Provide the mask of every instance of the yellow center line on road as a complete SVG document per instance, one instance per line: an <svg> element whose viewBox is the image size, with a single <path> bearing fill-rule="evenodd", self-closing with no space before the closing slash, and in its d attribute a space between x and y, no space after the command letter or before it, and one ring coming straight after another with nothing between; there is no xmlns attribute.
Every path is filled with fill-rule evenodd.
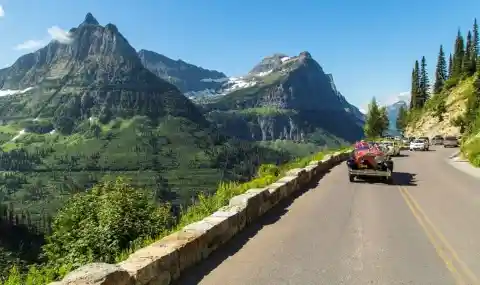
<svg viewBox="0 0 480 285"><path fill-rule="evenodd" d="M465 262L462 261L457 253L446 239L444 235L438 230L425 213L420 206L405 187L399 187L400 192L411 212L425 232L429 240L434 247L437 253L453 276L459 285L461 284L468 285L479 284L476 276L468 267ZM459 265L459 271L455 265L455 264ZM469 280L468 282L464 280Z"/></svg>

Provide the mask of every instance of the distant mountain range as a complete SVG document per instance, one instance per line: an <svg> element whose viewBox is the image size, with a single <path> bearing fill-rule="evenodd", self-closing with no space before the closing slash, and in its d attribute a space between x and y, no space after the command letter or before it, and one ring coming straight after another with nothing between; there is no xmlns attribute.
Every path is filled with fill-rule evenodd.
<svg viewBox="0 0 480 285"><path fill-rule="evenodd" d="M242 77L228 77L222 72L205 69L181 60L174 60L155 52L142 49L136 52L113 24L102 25L89 13L79 26L70 30L71 42L65 43L54 41L35 52L22 56L10 67L0 70L0 83L2 95L15 94L15 100L4 100L4 104L0 105L0 115L5 118L54 117L56 122L63 122L67 128L74 130L77 122L86 116L105 118L139 115L160 116L167 114L185 117L206 126L205 117L229 135L245 139L262 140L289 139L299 141L309 140L313 137L322 137L315 143L324 144L332 140L336 142L351 141L361 137L364 115L359 109L348 102L335 85L332 74L325 73L308 51L295 56L277 53L264 58Z"/></svg>
<svg viewBox="0 0 480 285"><path fill-rule="evenodd" d="M359 138L362 134L361 126L364 122L364 114L356 107L349 103L343 95L336 88L332 74L326 74L321 67L311 56L309 52L302 52L297 57L278 53L266 57L243 76L235 77L228 77L222 72L209 70L178 60L174 60L152 51L140 50L139 55L144 65L158 76L176 85L188 97L205 109L209 118L217 123L228 133L245 139L262 140L269 140L282 138L300 140L309 134L321 134L319 143L329 140L343 141ZM271 114L266 115L267 108ZM257 113L258 117L251 114Z"/></svg>
<svg viewBox="0 0 480 285"><path fill-rule="evenodd" d="M392 135L401 135L401 133L397 130L396 126L396 122L400 108L408 108L409 104L409 102L407 98L399 98L399 101L387 106L387 112L390 124L389 125L389 133Z"/></svg>

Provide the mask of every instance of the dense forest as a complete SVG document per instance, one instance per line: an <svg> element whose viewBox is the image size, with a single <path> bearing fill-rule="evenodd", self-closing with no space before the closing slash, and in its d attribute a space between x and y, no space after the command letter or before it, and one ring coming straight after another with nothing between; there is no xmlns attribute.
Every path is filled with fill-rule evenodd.
<svg viewBox="0 0 480 285"><path fill-rule="evenodd" d="M455 118L449 123L460 128L460 132L467 138L476 132L480 129L480 80L479 76L480 66L480 40L477 20L475 19L473 24L473 28L466 33L466 38L459 29L453 45L453 52L447 57L444 50L444 46L440 44L434 77L433 86L428 74L426 58L423 55L420 60L416 60L411 75L411 98L408 110L404 109L400 110L397 122L397 127L401 130L405 129L408 124L417 121L419 117L427 111L431 111L439 121L443 121L446 110L446 101L452 90L461 82L473 77L474 83L474 89L467 97L465 112L461 115Z"/></svg>

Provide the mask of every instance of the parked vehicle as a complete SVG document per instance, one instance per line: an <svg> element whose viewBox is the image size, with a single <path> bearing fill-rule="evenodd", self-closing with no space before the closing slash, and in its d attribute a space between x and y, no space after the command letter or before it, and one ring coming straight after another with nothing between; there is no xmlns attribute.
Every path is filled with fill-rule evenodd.
<svg viewBox="0 0 480 285"><path fill-rule="evenodd" d="M438 135L437 135L433 137L431 143L433 145L442 145L444 140L444 138L442 136Z"/></svg>
<svg viewBox="0 0 480 285"><path fill-rule="evenodd" d="M426 136L422 136L424 137L419 137L418 139L427 141L427 142L430 146L430 139Z"/></svg>
<svg viewBox="0 0 480 285"><path fill-rule="evenodd" d="M458 147L459 145L459 140L454 136L446 136L444 140L443 144L445 148L450 147Z"/></svg>
<svg viewBox="0 0 480 285"><path fill-rule="evenodd" d="M427 145L425 140L417 139L410 143L409 149L410 151L414 151L418 150L423 151L428 150Z"/></svg>
<svg viewBox="0 0 480 285"><path fill-rule="evenodd" d="M381 144L385 149L386 150L385 153L391 156L396 156L400 155L400 146L398 143L389 141L385 141L381 142Z"/></svg>

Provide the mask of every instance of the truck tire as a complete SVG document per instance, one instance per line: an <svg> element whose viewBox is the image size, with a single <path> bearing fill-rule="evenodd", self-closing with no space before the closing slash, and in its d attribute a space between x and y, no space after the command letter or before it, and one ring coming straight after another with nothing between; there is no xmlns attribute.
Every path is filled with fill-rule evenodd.
<svg viewBox="0 0 480 285"><path fill-rule="evenodd" d="M351 182L355 182L355 175L349 174L349 181Z"/></svg>
<svg viewBox="0 0 480 285"><path fill-rule="evenodd" d="M393 176L388 176L384 178L386 179L385 180L386 184L391 185L393 184Z"/></svg>

